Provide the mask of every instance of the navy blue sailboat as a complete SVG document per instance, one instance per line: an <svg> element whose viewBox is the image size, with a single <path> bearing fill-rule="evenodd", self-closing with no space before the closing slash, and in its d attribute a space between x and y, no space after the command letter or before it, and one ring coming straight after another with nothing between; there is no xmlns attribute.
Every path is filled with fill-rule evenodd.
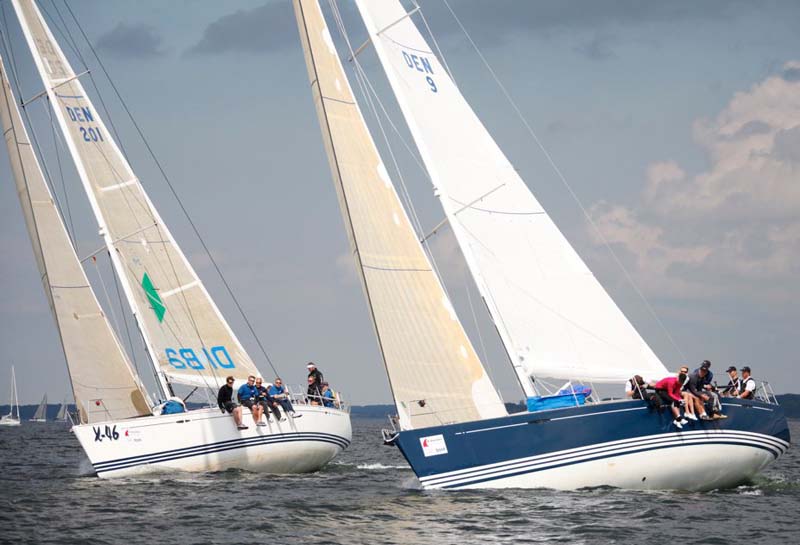
<svg viewBox="0 0 800 545"><path fill-rule="evenodd" d="M362 18L443 209L529 403L530 412L509 415L463 329L403 207L364 122L316 0L294 0L294 4L314 98L339 199L397 408L396 429L385 438L399 447L425 488L541 487L568 489L605 485L629 488L708 489L733 485L753 476L788 449L790 436L783 412L764 389L764 400L727 400L722 407L728 419L693 422L677 430L668 411L659 413L640 400L586 403L589 392L570 385L567 395L542 399L534 384L532 376L605 384L620 384L636 374L655 380L670 374L560 232L471 109L411 19L413 14L395 0L355 0ZM372 108L371 86L356 61L356 78ZM333 16L345 36L342 21L333 2ZM349 50L354 60L361 49Z"/></svg>

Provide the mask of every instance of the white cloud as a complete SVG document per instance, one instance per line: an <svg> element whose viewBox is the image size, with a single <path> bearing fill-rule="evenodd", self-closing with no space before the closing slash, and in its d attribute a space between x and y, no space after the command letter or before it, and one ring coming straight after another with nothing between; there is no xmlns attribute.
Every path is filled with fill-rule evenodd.
<svg viewBox="0 0 800 545"><path fill-rule="evenodd" d="M602 202L592 207L597 225L608 241L623 252L622 257L634 266L647 291L659 295L710 296L733 293L754 301L800 302L797 280L800 276L800 80L777 75L768 78L745 92L737 93L715 118L696 120L693 129L695 141L708 154L708 170L691 174L674 161L655 162L647 170L646 184L636 203L630 206ZM791 62L784 65L783 75L799 69L800 62Z"/></svg>

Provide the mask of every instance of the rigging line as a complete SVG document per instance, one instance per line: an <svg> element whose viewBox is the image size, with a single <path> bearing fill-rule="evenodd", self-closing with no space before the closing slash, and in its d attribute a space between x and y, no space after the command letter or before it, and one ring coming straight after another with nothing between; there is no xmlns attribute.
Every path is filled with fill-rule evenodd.
<svg viewBox="0 0 800 545"><path fill-rule="evenodd" d="M443 53L430 27L422 9L419 6L417 0L412 0L415 6L417 6L419 14L436 50L444 68L455 87L458 88L456 81Z"/></svg>
<svg viewBox="0 0 800 545"><path fill-rule="evenodd" d="M526 129L533 139L558 177L580 209L594 231L599 237L617 265L623 272L627 280L658 324L672 345L680 355L683 360L687 358L636 283L627 269L612 248L610 244L590 215L541 141L499 78L450 5L449 0L443 0L445 5L500 89L502 93L513 109Z"/></svg>
<svg viewBox="0 0 800 545"><path fill-rule="evenodd" d="M115 313L104 281L96 259L92 259L94 264L96 273L100 283L107 302L115 330L120 332L119 324Z"/></svg>
<svg viewBox="0 0 800 545"><path fill-rule="evenodd" d="M38 154L39 161L38 162L43 171L45 182L52 195L58 212L62 218L65 217L64 211L60 201L56 187L52 177L35 129L28 111L23 105L20 109L27 122L31 144L34 150L34 154ZM11 44L11 40L6 31L3 36L2 42L4 53L10 60L18 95L22 96L15 64L15 60ZM5 14L5 4L3 4L2 12L4 28L8 29Z"/></svg>
<svg viewBox="0 0 800 545"><path fill-rule="evenodd" d="M470 285L469 284L469 275L467 269L463 269L464 286L466 291L469 306L473 320L474 326L478 335L479 345L480 345L484 363L488 365L488 354L483 339L475 310L472 302Z"/></svg>
<svg viewBox="0 0 800 545"><path fill-rule="evenodd" d="M77 240L70 207L69 202L66 184L61 161L59 147L60 142L57 136L56 128L53 116L52 104L47 96L47 111L52 130L53 144L55 151L60 181L62 186L62 190L64 194L65 204L69 226L68 234L77 254L78 253Z"/></svg>
<svg viewBox="0 0 800 545"><path fill-rule="evenodd" d="M453 300L450 296L434 255L426 238L421 238L424 234L420 220L410 196L402 172L375 104L377 102L386 118L421 169L424 175L429 178L428 174L389 116L387 111L366 74L361 64L355 56L342 18L335 0L329 0L329 4L332 10L338 29L348 48L353 64L359 88L369 107L378 125L400 182L401 195L410 213L412 223L417 233L417 240L419 240L448 299Z"/></svg>
<svg viewBox="0 0 800 545"><path fill-rule="evenodd" d="M112 262L111 270L120 310L122 316L129 347L130 351L130 356L133 360L134 366L137 376L141 376L139 372L138 359L135 352L129 325L127 318L127 312L123 303L119 285L119 281L116 270ZM108 259L111 258L106 247Z"/></svg>
<svg viewBox="0 0 800 545"><path fill-rule="evenodd" d="M189 214L167 174L148 141L102 61L86 35L82 27L69 6L65 3L77 26L86 40L87 44L107 79L125 112L129 118L162 176L200 243L231 298L271 369L277 376L279 374L248 317L214 257L213 256L199 230Z"/></svg>
<svg viewBox="0 0 800 545"><path fill-rule="evenodd" d="M91 71L88 69L88 65L77 46L77 42L73 39L75 43L74 50L87 71L93 87L103 109L105 117L109 123L117 144L127 162L128 156L112 118L110 111L106 106L105 102ZM65 6L75 22L83 37L94 54L94 49L78 20L65 0L64 1ZM60 11L56 5L54 0L50 0L63 25L68 36L72 39L72 35Z"/></svg>

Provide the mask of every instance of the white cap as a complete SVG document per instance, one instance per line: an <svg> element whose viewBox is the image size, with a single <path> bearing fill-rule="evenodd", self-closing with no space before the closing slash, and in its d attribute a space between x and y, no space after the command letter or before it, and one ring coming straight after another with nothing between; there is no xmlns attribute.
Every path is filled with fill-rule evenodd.
<svg viewBox="0 0 800 545"><path fill-rule="evenodd" d="M312 369L310 368L314 368L317 366L313 363L308 363L307 366L307 368Z"/></svg>

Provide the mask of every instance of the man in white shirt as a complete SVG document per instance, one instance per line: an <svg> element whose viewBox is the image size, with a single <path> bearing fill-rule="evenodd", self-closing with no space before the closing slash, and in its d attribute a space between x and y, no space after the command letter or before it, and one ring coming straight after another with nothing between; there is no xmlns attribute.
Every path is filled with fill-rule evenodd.
<svg viewBox="0 0 800 545"><path fill-rule="evenodd" d="M742 376L742 390L738 397L748 399L753 399L756 388L756 381L751 377L750 370L749 366L745 366L741 368Z"/></svg>

